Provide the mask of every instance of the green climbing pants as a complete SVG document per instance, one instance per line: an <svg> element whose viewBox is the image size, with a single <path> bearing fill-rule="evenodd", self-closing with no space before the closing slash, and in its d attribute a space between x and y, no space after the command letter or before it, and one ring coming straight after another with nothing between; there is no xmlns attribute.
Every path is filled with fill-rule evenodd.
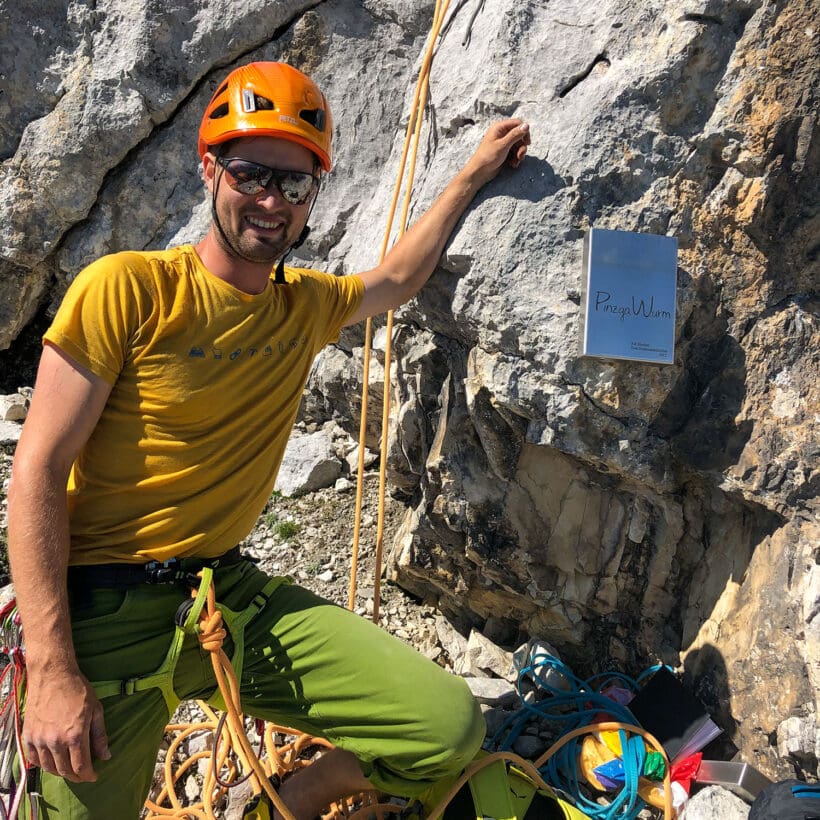
<svg viewBox="0 0 820 820"><path fill-rule="evenodd" d="M354 753L375 789L412 798L439 780L456 774L473 758L484 736L484 719L465 684L367 620L326 601L282 578L277 586L252 564L244 561L214 571L217 602L240 614L266 586L269 594L244 627L241 690L243 712L328 739L335 745ZM41 773L41 817L104 820L137 818L152 781L157 754L172 703L159 687L152 687L102 698L112 759L94 761L97 782L78 784ZM161 668L173 636L175 613L189 593L180 587L139 585L123 590L98 589L71 594L73 639L80 668L90 681L135 680ZM193 635L186 635L173 675L173 689L179 700L210 698L216 687L210 658ZM235 636L224 645L229 657L242 636Z"/></svg>

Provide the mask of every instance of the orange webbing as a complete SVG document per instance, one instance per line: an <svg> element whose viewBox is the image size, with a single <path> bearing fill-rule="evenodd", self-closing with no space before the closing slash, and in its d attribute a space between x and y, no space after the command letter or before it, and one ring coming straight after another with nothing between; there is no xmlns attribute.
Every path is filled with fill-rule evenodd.
<svg viewBox="0 0 820 820"><path fill-rule="evenodd" d="M379 263L385 258L412 140L412 154L398 236L402 235L406 229L421 128L428 91L430 70L436 45L450 0L437 0L427 50L420 70L407 127L402 155L380 254ZM392 350L393 310L387 312L383 407L381 435L378 510L374 575L374 598L373 621L379 621L380 593L384 527L387 440L390 406L389 378ZM372 341L372 321L369 317L366 322L363 369L362 402L360 422L357 486L348 606L352 610L355 605L355 599L362 509L369 373Z"/></svg>

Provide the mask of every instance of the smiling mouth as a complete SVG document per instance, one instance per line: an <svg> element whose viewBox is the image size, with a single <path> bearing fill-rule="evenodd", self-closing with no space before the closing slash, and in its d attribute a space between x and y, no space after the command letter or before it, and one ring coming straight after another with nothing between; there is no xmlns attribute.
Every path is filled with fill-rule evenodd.
<svg viewBox="0 0 820 820"><path fill-rule="evenodd" d="M257 217L247 216L246 221L253 226L265 230L273 230L285 227L283 220L270 220Z"/></svg>

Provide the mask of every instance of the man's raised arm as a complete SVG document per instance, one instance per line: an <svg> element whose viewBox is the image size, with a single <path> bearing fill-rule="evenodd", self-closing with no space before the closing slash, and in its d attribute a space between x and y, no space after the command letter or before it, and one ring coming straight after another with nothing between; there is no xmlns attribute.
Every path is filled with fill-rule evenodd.
<svg viewBox="0 0 820 820"><path fill-rule="evenodd" d="M365 286L363 301L347 324L354 324L369 316L376 315L398 307L416 294L431 275L457 222L481 187L494 178L505 163L517 168L525 156L530 140L528 125L518 119L508 119L495 123L489 128L475 152L429 209L397 242L377 267L360 274Z"/></svg>
<svg viewBox="0 0 820 820"><path fill-rule="evenodd" d="M111 390L107 382L75 363L54 346L44 346L32 402L15 455L8 497L8 551L17 602L24 630L27 671L27 696L23 732L24 749L29 763L72 781L95 781L90 752L101 758L109 757L102 707L77 665L72 641L67 592L67 569L69 553L69 530L66 490L71 465L95 427Z"/></svg>

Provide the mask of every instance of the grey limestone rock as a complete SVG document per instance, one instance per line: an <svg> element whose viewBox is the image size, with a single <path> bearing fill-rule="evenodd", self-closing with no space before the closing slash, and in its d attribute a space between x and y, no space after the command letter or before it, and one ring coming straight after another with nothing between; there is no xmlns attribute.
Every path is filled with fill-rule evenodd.
<svg viewBox="0 0 820 820"><path fill-rule="evenodd" d="M749 813L749 806L743 800L727 790L717 786L710 786L695 793L688 801L681 815L681 820L724 820L747 820Z"/></svg>
<svg viewBox="0 0 820 820"><path fill-rule="evenodd" d="M295 496L334 485L341 473L341 464L334 450L332 434L326 430L320 430L310 434L293 436L288 443L274 488L286 496Z"/></svg>

